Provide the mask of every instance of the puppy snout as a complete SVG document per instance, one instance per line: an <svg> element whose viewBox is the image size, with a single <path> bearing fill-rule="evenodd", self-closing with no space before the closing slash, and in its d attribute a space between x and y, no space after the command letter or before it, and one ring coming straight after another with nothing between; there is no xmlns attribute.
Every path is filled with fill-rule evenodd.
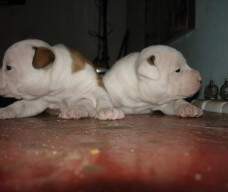
<svg viewBox="0 0 228 192"><path fill-rule="evenodd" d="M197 79L200 84L202 84L202 78L200 74L199 75Z"/></svg>
<svg viewBox="0 0 228 192"><path fill-rule="evenodd" d="M202 83L202 78L199 72L198 71L199 76L198 74L198 81L201 85Z"/></svg>
<svg viewBox="0 0 228 192"><path fill-rule="evenodd" d="M0 91L4 88L3 83L0 78Z"/></svg>
<svg viewBox="0 0 228 192"><path fill-rule="evenodd" d="M0 95L1 95L5 87L5 85L0 75Z"/></svg>
<svg viewBox="0 0 228 192"><path fill-rule="evenodd" d="M202 82L202 78L200 73L196 70L192 70L193 77L194 75L196 79L201 85Z"/></svg>
<svg viewBox="0 0 228 192"><path fill-rule="evenodd" d="M2 87L0 87L0 96L4 96L4 88Z"/></svg>
<svg viewBox="0 0 228 192"><path fill-rule="evenodd" d="M3 92L4 87L3 86L1 81L0 84L0 96Z"/></svg>

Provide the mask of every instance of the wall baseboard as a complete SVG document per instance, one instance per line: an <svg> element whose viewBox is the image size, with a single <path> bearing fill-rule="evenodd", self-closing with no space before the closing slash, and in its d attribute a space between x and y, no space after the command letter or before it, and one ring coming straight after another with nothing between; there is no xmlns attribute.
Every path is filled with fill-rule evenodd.
<svg viewBox="0 0 228 192"><path fill-rule="evenodd" d="M228 101L220 100L193 100L192 103L193 104L196 106L197 106L206 111L212 112L223 113L228 113Z"/></svg>

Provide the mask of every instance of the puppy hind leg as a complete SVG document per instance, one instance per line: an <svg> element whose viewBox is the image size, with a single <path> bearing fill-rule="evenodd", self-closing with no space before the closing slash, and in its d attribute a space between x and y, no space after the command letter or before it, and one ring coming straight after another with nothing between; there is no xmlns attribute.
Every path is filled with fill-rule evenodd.
<svg viewBox="0 0 228 192"><path fill-rule="evenodd" d="M114 108L112 103L111 100L106 92L103 88L98 88L96 92L95 91L96 99L96 118L100 120L112 120L121 119L125 117L125 114L120 110L116 108Z"/></svg>
<svg viewBox="0 0 228 192"><path fill-rule="evenodd" d="M94 106L92 102L88 99L82 99L69 106L67 106L61 109L60 110L59 118L66 119L80 119L84 118L95 117L96 111Z"/></svg>

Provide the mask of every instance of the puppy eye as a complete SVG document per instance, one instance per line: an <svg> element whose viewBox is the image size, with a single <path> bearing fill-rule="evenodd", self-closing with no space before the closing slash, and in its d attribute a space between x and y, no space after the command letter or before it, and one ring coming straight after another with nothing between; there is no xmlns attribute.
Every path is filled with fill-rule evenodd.
<svg viewBox="0 0 228 192"><path fill-rule="evenodd" d="M179 73L181 71L180 68L175 71L177 73Z"/></svg>
<svg viewBox="0 0 228 192"><path fill-rule="evenodd" d="M12 70L12 66L7 65L6 68L7 72L8 71Z"/></svg>

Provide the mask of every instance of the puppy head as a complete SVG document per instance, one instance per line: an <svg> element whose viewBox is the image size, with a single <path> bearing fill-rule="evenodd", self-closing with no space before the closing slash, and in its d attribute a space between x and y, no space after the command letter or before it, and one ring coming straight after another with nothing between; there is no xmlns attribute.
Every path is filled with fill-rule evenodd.
<svg viewBox="0 0 228 192"><path fill-rule="evenodd" d="M138 58L137 63L137 67L136 72L138 75L139 81L141 86L141 90L146 100L151 100L151 98L155 98L157 102L166 102L171 100L189 97L195 94L199 89L201 85L201 77L198 71L191 69L187 64L186 60L180 52L173 48L166 46L157 45L149 47L142 50Z"/></svg>
<svg viewBox="0 0 228 192"><path fill-rule="evenodd" d="M49 69L54 61L55 60L55 56L50 45L43 41L31 39L32 40L24 40L16 43L7 49L4 55L2 67L0 73L0 95L10 97L14 97L20 99L22 98L27 99L33 99L44 95L48 92L49 84Z"/></svg>

